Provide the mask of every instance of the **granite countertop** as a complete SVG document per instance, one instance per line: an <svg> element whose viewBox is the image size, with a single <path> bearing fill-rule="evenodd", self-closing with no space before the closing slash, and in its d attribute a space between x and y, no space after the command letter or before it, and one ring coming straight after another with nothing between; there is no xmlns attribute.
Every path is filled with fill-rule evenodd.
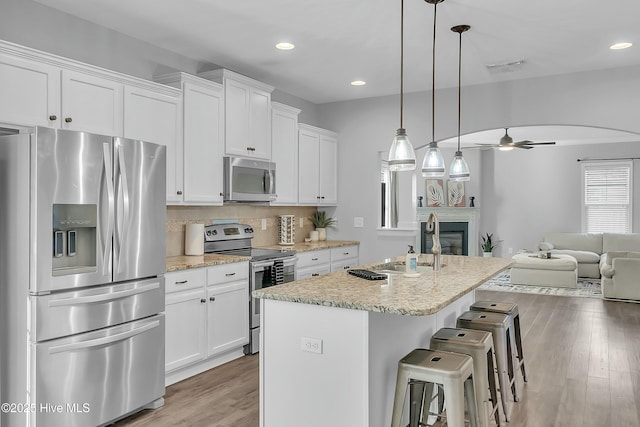
<svg viewBox="0 0 640 427"><path fill-rule="evenodd" d="M245 261L249 261L252 257L244 256L227 255L213 254L205 254L201 256L174 256L166 258L166 270L167 272L225 264ZM327 249L338 247L354 245L359 245L359 241L346 241L333 240L310 243L298 243L288 246L282 245L256 246L256 248L280 250L286 250L300 252Z"/></svg>
<svg viewBox="0 0 640 427"><path fill-rule="evenodd" d="M184 270L194 268L198 268L245 261L249 261L252 257L247 256L221 255L217 254L205 254L201 256L175 256L166 258L166 272Z"/></svg>
<svg viewBox="0 0 640 427"><path fill-rule="evenodd" d="M498 273L508 268L515 262L511 259L443 255L442 260L444 265L441 271L435 272L429 267L422 267L420 276L416 278L403 277L402 273L390 275L387 280L370 281L352 276L345 271L337 272L254 291L253 296L259 298L385 313L418 316L434 314L446 306L474 289ZM364 265L358 268L371 269L388 262L404 262L405 256L393 259ZM421 254L418 261L419 265L425 266L431 262L432 255Z"/></svg>
<svg viewBox="0 0 640 427"><path fill-rule="evenodd" d="M328 249L339 247L355 245L359 245L361 243L357 241L326 240L328 241L322 241L306 243L303 242L292 245L283 245L257 246L257 247L265 249L292 250L292 251L301 252Z"/></svg>

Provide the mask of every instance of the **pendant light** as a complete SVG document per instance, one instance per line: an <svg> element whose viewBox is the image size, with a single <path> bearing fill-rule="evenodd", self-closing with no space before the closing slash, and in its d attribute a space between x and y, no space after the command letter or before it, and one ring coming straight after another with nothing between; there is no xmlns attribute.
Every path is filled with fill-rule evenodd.
<svg viewBox="0 0 640 427"><path fill-rule="evenodd" d="M468 166L462 155L460 147L461 99L461 62L462 40L462 33L468 31L471 27L468 25L459 25L451 28L451 31L459 33L459 45L458 84L458 118L457 141L457 150L450 166L449 177L451 181L470 181L470 174Z"/></svg>
<svg viewBox="0 0 640 427"><path fill-rule="evenodd" d="M428 3L434 5L433 34L432 63L432 136L429 148L424 158L422 166L422 176L426 178L443 178L445 174L445 165L444 158L441 153L435 140L435 57L436 35L436 25L437 5L445 0L424 0Z"/></svg>
<svg viewBox="0 0 640 427"><path fill-rule="evenodd" d="M416 159L414 150L403 126L403 76L404 34L404 0L401 0L401 37L400 60L400 127L396 130L396 135L389 150L388 163L390 171L407 171L414 170L416 166Z"/></svg>

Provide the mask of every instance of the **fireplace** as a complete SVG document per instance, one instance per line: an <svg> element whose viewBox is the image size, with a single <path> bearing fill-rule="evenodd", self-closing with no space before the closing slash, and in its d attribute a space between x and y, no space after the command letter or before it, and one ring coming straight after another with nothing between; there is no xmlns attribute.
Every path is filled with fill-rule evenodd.
<svg viewBox="0 0 640 427"><path fill-rule="evenodd" d="M468 248L469 222L440 222L439 226L440 234L440 244L443 255L469 255ZM431 254L433 242L432 238L433 233L426 230L427 222L421 222L421 253Z"/></svg>

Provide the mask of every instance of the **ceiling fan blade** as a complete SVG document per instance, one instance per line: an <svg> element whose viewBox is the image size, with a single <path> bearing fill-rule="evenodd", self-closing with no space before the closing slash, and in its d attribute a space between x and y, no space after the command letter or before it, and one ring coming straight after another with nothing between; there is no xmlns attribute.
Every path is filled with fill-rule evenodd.
<svg viewBox="0 0 640 427"><path fill-rule="evenodd" d="M534 148L533 146L520 144L513 144L514 149L515 148L530 149Z"/></svg>
<svg viewBox="0 0 640 427"><path fill-rule="evenodd" d="M463 150L468 149L487 149L496 148L499 146L495 144L477 144L473 146L462 147Z"/></svg>
<svg viewBox="0 0 640 427"><path fill-rule="evenodd" d="M525 141L521 141L515 142L512 144L515 146L530 145L528 146L535 145L554 145L557 143L555 142L534 142L526 140Z"/></svg>

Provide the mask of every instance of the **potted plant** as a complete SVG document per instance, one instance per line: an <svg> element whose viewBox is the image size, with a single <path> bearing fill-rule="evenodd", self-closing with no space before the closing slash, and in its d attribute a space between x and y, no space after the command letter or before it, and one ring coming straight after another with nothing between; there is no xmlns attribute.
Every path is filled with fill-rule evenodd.
<svg viewBox="0 0 640 427"><path fill-rule="evenodd" d="M308 218L314 226L318 233L318 240L326 240L326 228L335 225L335 219L327 216L326 211L316 211Z"/></svg>
<svg viewBox="0 0 640 427"><path fill-rule="evenodd" d="M481 235L482 242L483 256L486 257L492 257L492 253L493 249L498 245L492 242L493 234L487 233L484 234L486 235L482 236Z"/></svg>

